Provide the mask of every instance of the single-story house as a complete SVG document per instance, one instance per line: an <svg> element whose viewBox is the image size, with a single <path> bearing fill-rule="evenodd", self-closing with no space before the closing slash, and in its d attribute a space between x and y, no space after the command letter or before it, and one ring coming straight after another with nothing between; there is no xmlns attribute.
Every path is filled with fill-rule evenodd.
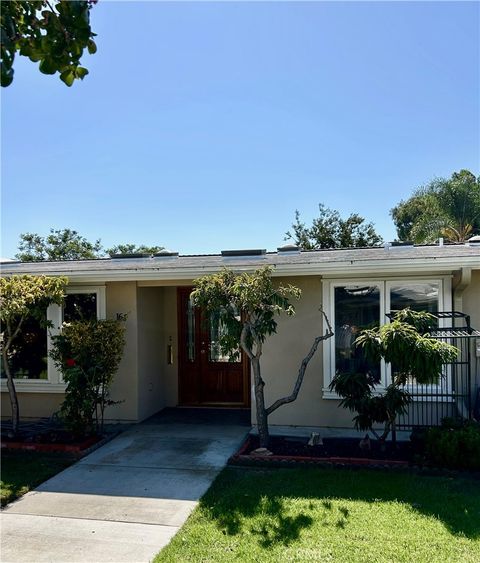
<svg viewBox="0 0 480 563"><path fill-rule="evenodd" d="M439 326L462 327L469 320L472 327L480 327L480 244L473 241L458 245L398 246L391 244L376 248L303 251L291 246L280 247L276 253L262 250L225 251L217 255L185 255L164 251L154 256L124 256L93 260L25 263L11 262L2 264L2 275L29 274L69 277L65 306L50 306L47 314L56 329L79 313L104 318L126 318L126 345L123 358L111 390L112 399L121 402L108 408L106 419L113 421L139 422L168 406L231 407L251 409L254 423L250 369L245 356L233 363L223 356L216 343L218 327L203 320L201 312L192 307L189 298L193 280L226 267L238 272L251 271L267 264L274 268L273 276L280 281L298 286L303 292L293 317L279 316L278 333L266 339L262 365L267 404L290 393L301 362L315 337L326 330L319 307L327 313L336 336L324 342L310 363L298 399L274 412L270 418L271 425L350 427L352 414L338 407L339 398L329 390L329 384L336 371L362 368L362 359L352 345L359 328L388 322L388 312L408 306L435 313L461 311L470 317L439 317ZM58 409L63 399L65 387L60 375L46 353L50 336L47 332L37 334L36 347L17 368L16 384L22 418L48 417ZM425 386L417 393L416 402L431 404L433 394L445 408L442 414L465 414L467 407L456 395L464 397L466 385L474 398L480 383L480 338L469 338L469 381L461 383L450 367L438 386ZM369 368L377 375L379 388L388 384L390 366L380 364ZM5 379L1 379L2 415L9 416L10 408Z"/></svg>

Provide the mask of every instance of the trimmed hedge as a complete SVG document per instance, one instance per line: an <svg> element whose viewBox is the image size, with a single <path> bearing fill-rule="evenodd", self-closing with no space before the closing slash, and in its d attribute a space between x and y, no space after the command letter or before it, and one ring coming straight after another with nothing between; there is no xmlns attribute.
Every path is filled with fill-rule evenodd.
<svg viewBox="0 0 480 563"><path fill-rule="evenodd" d="M443 419L441 427L435 428L430 428L425 435L425 454L428 462L440 466L455 469L480 470L480 424L472 421L456 421L452 419Z"/></svg>

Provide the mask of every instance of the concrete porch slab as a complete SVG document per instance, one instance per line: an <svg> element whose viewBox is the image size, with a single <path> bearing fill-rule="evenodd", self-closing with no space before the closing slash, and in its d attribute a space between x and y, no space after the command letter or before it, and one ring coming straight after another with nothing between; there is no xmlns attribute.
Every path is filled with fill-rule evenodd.
<svg viewBox="0 0 480 563"><path fill-rule="evenodd" d="M238 443L238 435L245 435L248 429L241 427L233 427L229 426L221 428L209 426L204 429L187 425L177 425L169 430L167 426L149 425L143 425L137 429L130 430L91 454L79 462L79 465L91 464L104 465L119 465L126 467L173 468L205 470L222 468L225 463Z"/></svg>

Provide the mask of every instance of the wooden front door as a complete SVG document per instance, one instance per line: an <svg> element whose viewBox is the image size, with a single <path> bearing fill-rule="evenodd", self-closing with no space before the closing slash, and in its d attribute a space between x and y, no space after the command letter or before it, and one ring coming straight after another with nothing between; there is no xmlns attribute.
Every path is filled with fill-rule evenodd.
<svg viewBox="0 0 480 563"><path fill-rule="evenodd" d="M178 288L179 339L179 403L185 405L209 405L245 407L249 405L249 372L247 359L243 353L238 361L232 363L228 357L223 356L218 347L218 335L221 327L198 308L194 308L190 299L191 288Z"/></svg>

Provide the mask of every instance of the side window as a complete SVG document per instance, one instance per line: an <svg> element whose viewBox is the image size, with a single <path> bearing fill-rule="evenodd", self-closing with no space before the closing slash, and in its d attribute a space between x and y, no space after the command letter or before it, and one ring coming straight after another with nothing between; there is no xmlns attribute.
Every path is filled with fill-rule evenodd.
<svg viewBox="0 0 480 563"><path fill-rule="evenodd" d="M70 322L84 320L95 320L97 317L97 292L92 292L90 293L68 293L65 298L63 309L63 322Z"/></svg>

